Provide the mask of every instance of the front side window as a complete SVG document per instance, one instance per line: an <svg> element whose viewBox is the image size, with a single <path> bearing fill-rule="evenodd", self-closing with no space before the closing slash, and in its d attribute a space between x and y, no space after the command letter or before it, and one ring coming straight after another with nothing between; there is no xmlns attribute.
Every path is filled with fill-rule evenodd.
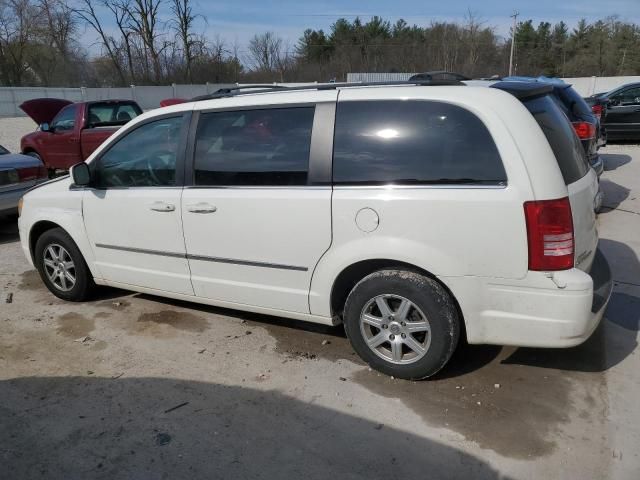
<svg viewBox="0 0 640 480"><path fill-rule="evenodd" d="M631 105L640 104L640 86L635 88L628 89L611 97L611 99L621 105Z"/></svg>
<svg viewBox="0 0 640 480"><path fill-rule="evenodd" d="M202 115L198 126L196 138L194 172L196 185L209 186L287 186L307 184L309 158L312 129L315 107L294 107L292 108L264 109L206 113Z"/></svg>
<svg viewBox="0 0 640 480"><path fill-rule="evenodd" d="M171 186L175 185L176 162L180 143L180 135L182 123L182 116L165 118L147 123L131 131L121 138L104 154L99 158L93 172L95 188Z"/></svg>
<svg viewBox="0 0 640 480"><path fill-rule="evenodd" d="M77 105L70 105L63 108L56 116L52 122L50 129L58 131L64 131L73 130L75 124L75 120L77 109Z"/></svg>
<svg viewBox="0 0 640 480"><path fill-rule="evenodd" d="M417 100L413 101L394 100L390 101L347 101L338 104L337 110L334 143L333 176L334 184L342 185L423 184L475 184L502 185L506 183L506 174L496 146L488 130L479 118L463 108L442 102Z"/></svg>

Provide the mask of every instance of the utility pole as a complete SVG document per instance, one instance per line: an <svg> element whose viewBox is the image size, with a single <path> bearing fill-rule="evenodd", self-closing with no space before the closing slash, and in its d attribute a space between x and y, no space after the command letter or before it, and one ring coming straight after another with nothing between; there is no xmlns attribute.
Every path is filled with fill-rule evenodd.
<svg viewBox="0 0 640 480"><path fill-rule="evenodd" d="M517 25L517 18L519 15L519 11L514 11L513 15L510 16L514 19L513 20L512 37L509 66L509 76L513 76L513 65L515 46L515 37Z"/></svg>

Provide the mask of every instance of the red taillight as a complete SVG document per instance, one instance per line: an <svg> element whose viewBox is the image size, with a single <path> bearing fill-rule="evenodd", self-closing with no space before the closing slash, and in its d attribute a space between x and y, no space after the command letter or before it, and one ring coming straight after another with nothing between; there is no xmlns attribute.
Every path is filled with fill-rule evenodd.
<svg viewBox="0 0 640 480"><path fill-rule="evenodd" d="M43 165L42 165L38 167L38 171L37 176L39 179L48 179L49 177L48 171L46 167Z"/></svg>
<svg viewBox="0 0 640 480"><path fill-rule="evenodd" d="M592 111L597 118L600 119L603 113L603 106L599 104L594 104L596 105L592 105Z"/></svg>
<svg viewBox="0 0 640 480"><path fill-rule="evenodd" d="M528 241L529 263L529 270L539 271L562 270L569 269L574 266L574 237L572 216L569 198L565 197L561 199L525 202L524 206Z"/></svg>
<svg viewBox="0 0 640 480"><path fill-rule="evenodd" d="M595 138L596 132L596 128L594 124L587 122L573 122L573 126L578 136L582 140Z"/></svg>

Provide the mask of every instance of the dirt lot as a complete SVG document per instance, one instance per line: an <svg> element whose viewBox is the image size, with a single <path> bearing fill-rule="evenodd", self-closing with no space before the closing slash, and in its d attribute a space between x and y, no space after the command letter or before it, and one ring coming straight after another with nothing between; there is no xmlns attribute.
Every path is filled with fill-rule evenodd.
<svg viewBox="0 0 640 480"><path fill-rule="evenodd" d="M612 265L617 287L602 325L585 345L569 350L518 349L489 346L462 346L446 369L433 380L421 382L400 381L372 372L355 357L342 330L106 289L98 300L83 304L65 303L50 295L22 255L13 218L0 221L0 479L173 478L482 478L537 479L542 478L637 479L640 471L640 358L637 343L640 315L640 146L620 145L606 147L603 186L607 195L605 212L599 215L601 246ZM13 294L12 303L4 303L7 292Z"/></svg>

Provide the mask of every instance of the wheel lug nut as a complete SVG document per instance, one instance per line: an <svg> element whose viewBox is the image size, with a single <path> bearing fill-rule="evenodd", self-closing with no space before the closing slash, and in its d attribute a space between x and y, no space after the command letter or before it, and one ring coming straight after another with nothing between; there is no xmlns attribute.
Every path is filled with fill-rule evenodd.
<svg viewBox="0 0 640 480"><path fill-rule="evenodd" d="M388 325L387 324L383 324L382 327L383 329L387 329L388 327Z"/></svg>
<svg viewBox="0 0 640 480"><path fill-rule="evenodd" d="M404 333L402 333L401 336L403 339L406 338L406 334Z"/></svg>
<svg viewBox="0 0 640 480"><path fill-rule="evenodd" d="M401 322L401 326L404 326L402 327L406 326L406 322L402 321L404 322Z"/></svg>
<svg viewBox="0 0 640 480"><path fill-rule="evenodd" d="M394 340L395 336L396 335L391 334L389 337L390 340Z"/></svg>

